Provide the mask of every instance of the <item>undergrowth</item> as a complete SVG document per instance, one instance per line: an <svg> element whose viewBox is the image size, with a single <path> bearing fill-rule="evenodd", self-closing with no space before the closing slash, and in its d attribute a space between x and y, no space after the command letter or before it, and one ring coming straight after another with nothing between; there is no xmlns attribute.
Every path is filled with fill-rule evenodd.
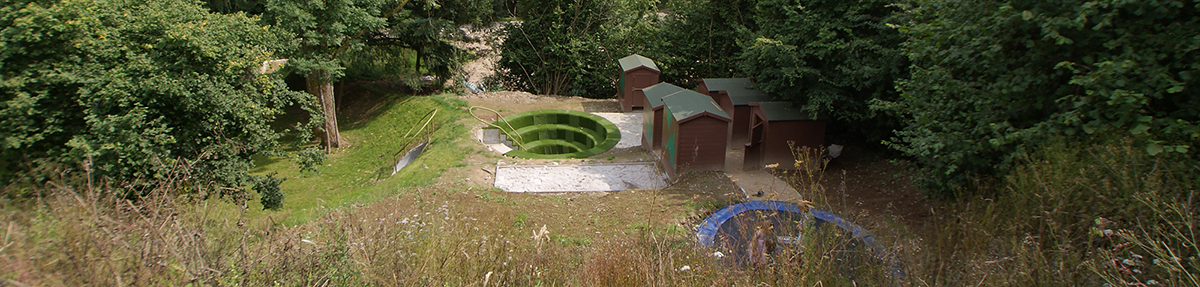
<svg viewBox="0 0 1200 287"><path fill-rule="evenodd" d="M926 235L926 250L919 256L908 256L923 285L958 285L965 284L993 286L1035 285L1088 286L1197 286L1196 275L1200 268L1196 239L1196 213L1194 191L1200 178L1200 167L1184 155L1168 154L1150 156L1127 140L1117 140L1082 149L1061 142L1049 145L1037 154L1025 157L1025 164L990 190L995 193L969 196L934 220L934 226Z"/></svg>
<svg viewBox="0 0 1200 287"><path fill-rule="evenodd" d="M790 174L804 197L801 203L828 210L869 227L903 268L904 276L892 277L885 261L870 254L847 254L849 239L843 234L810 229L799 247L781 246L766 264L742 266L696 244L693 234L649 220L621 236L573 237L554 233L510 204L466 194L469 199L484 201L488 211L470 210L436 194L461 194L446 187L417 187L418 196L385 198L374 204L327 209L311 221L293 226L280 221L287 213L264 214L253 207L186 195L172 176L159 180L143 199L132 201L110 195L108 184L67 177L41 188L46 196L29 201L7 202L0 216L0 279L12 286L155 285L292 286L726 286L1011 286L1015 285L1100 286L1197 286L1200 250L1196 244L1195 190L1200 167L1180 155L1149 156L1122 140L1077 150L1058 143L1025 158L1026 164L988 189L949 203L922 229L889 224L855 212L839 199L845 193L844 186L820 186L824 165L804 165L815 159L801 157L800 171Z"/></svg>

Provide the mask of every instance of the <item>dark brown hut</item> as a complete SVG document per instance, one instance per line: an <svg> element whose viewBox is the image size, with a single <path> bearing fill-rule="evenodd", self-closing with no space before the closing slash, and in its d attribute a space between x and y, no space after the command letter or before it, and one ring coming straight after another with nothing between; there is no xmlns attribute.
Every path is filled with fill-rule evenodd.
<svg viewBox="0 0 1200 287"><path fill-rule="evenodd" d="M769 101L770 97L765 92L751 88L753 84L751 80L744 78L708 78L699 80L698 91L713 98L732 119L732 123L729 133L729 144L745 142L750 115L749 110L749 104L753 102Z"/></svg>
<svg viewBox="0 0 1200 287"><path fill-rule="evenodd" d="M701 171L724 171L728 132L731 119L710 97L691 91L681 91L661 98L664 104L663 151L661 158L662 164L669 177L674 178L679 174L688 170Z"/></svg>
<svg viewBox="0 0 1200 287"><path fill-rule="evenodd" d="M806 157L818 161L822 155L816 152L824 143L826 121L802 111L789 102L757 102L748 104L750 113L746 136L748 140L745 146L743 169L761 169L766 165L778 163L780 169L796 169L795 157L789 142L794 142L794 148L807 147L813 148L813 153Z"/></svg>
<svg viewBox="0 0 1200 287"><path fill-rule="evenodd" d="M642 107L644 100L641 89L657 84L659 81L660 70L651 59L635 54L618 60L622 70L619 82L618 99L624 112L630 112L636 107Z"/></svg>

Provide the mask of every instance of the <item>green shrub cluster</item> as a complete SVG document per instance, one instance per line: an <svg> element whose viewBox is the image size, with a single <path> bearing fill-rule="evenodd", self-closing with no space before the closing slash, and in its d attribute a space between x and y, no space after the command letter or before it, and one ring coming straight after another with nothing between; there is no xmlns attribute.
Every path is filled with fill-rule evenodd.
<svg viewBox="0 0 1200 287"><path fill-rule="evenodd" d="M909 122L889 144L922 163L929 175L921 182L936 195L946 196L970 186L973 178L986 177L1009 170L1024 152L1037 149L1050 137L1066 137L1077 142L1086 140L1087 135L1126 134L1139 139L1132 144L1152 155L1164 152L1186 153L1200 138L1200 96L1194 91L1200 76L1200 4L1171 1L987 1L921 0L912 12L914 24L901 28L909 38L903 50L912 60L911 78L897 83L904 93L900 100L880 104L880 108L903 115Z"/></svg>
<svg viewBox="0 0 1200 287"><path fill-rule="evenodd" d="M498 64L506 88L540 94L550 94L599 98L612 98L616 93L617 60L639 50L643 46L653 29L647 21L653 21L653 6L650 1L554 0L535 0L517 2L517 16L520 21L506 23L503 34L506 39L501 47L501 58Z"/></svg>
<svg viewBox="0 0 1200 287"><path fill-rule="evenodd" d="M179 3L166 1L133 2L96 0L92 1L10 1L0 6L0 100L0 181L9 182L20 179L37 184L44 183L47 169L85 170L97 178L111 178L132 182L162 178L184 160L198 182L213 182L222 187L213 193L239 193L259 178L248 174L252 155L280 153L280 133L270 124L290 106L312 107L312 99L288 90L279 75L253 73L264 61L276 59L276 54L286 51L292 35L268 28L245 14L214 14L194 2ZM311 127L303 124L296 127L301 139L306 139ZM123 192L136 197L144 188L129 188Z"/></svg>

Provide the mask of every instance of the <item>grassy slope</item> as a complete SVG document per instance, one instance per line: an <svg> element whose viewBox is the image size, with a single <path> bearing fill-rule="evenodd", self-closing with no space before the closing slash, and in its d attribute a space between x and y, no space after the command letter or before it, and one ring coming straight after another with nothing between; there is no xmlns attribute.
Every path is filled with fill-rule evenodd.
<svg viewBox="0 0 1200 287"><path fill-rule="evenodd" d="M433 96L419 97L388 95L374 112L363 115L343 115L341 135L350 143L348 147L337 150L318 168L319 174L302 173L294 162L284 158L262 158L252 172L256 174L278 173L279 177L287 177L282 187L286 194L283 208L277 211L252 211L250 217L270 216L276 218L284 217L282 224L293 225L314 220L333 208L373 202L416 187L430 185L446 169L459 163L467 149L456 144L468 128L454 122L466 115L460 108L465 103L454 98L451 93ZM402 157L407 148L404 143L419 141L419 135L404 137L414 126L419 129L425 115L435 109L439 110L427 129L434 129L430 136L431 141L423 154L406 168L392 176L388 176L398 151ZM251 200L249 210L262 210L257 201ZM362 120L346 120L354 117L369 117Z"/></svg>

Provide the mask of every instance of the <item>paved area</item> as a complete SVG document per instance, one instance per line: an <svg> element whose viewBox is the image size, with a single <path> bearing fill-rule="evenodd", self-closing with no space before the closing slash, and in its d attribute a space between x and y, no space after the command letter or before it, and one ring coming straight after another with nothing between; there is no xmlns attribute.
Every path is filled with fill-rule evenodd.
<svg viewBox="0 0 1200 287"><path fill-rule="evenodd" d="M661 174L653 163L598 164L592 165L564 165L526 166L504 165L502 161L496 166L494 186L508 192L575 192L618 191L632 189L657 189L666 187L666 177Z"/></svg>
<svg viewBox="0 0 1200 287"><path fill-rule="evenodd" d="M621 132L621 139L614 148L627 148L641 146L642 127L642 121L643 113L639 111L630 113L592 113L608 120L618 126Z"/></svg>
<svg viewBox="0 0 1200 287"><path fill-rule="evenodd" d="M797 191L784 181L777 178L763 169L743 171L744 147L744 142L734 141L731 148L727 149L725 170L727 175L745 194L750 200L775 200L797 202L802 199Z"/></svg>

